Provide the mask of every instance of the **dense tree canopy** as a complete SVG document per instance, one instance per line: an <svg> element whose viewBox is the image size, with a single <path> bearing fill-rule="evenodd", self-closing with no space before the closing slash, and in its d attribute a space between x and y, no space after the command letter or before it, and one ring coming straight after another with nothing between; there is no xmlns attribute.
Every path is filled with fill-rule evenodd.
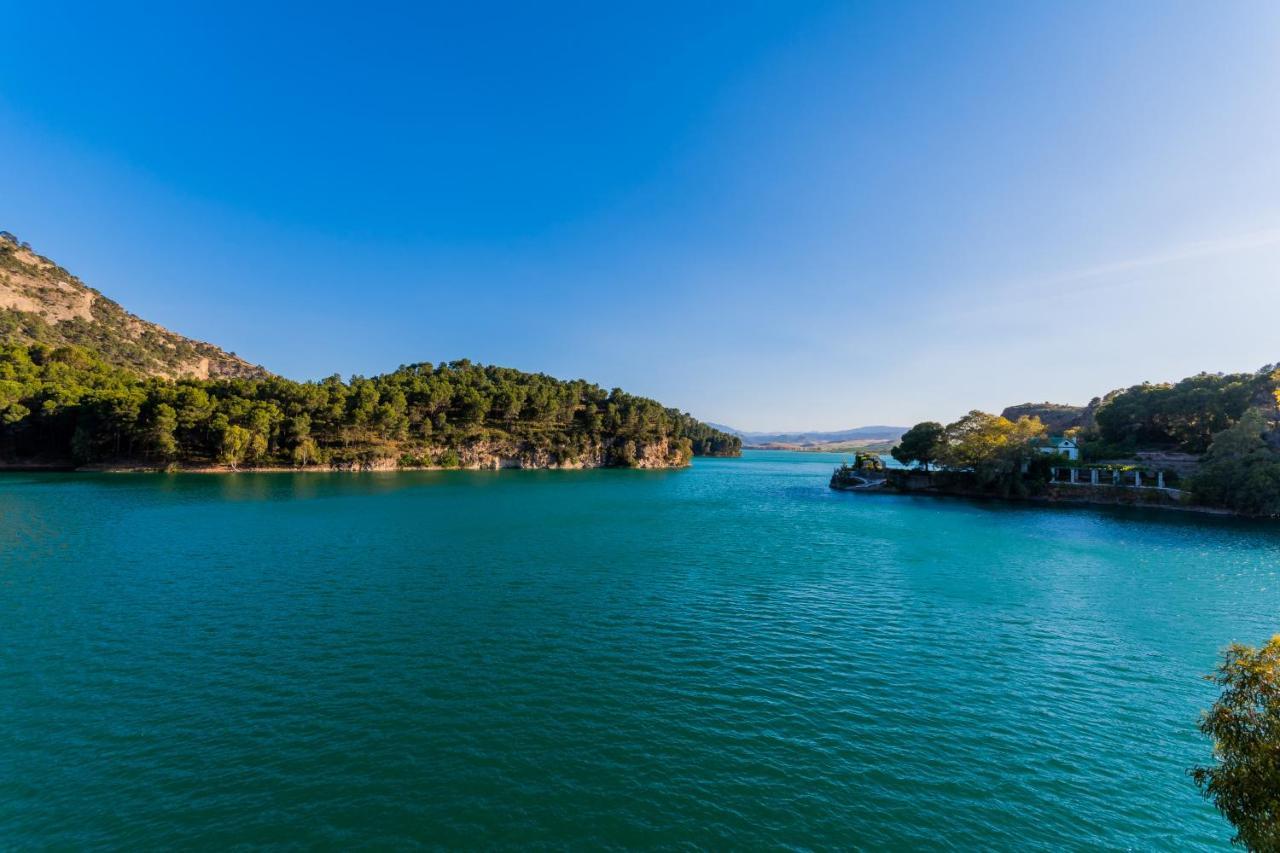
<svg viewBox="0 0 1280 853"><path fill-rule="evenodd" d="M1200 730L1213 739L1216 764L1195 769L1192 775L1206 797L1211 800L1236 829L1234 841L1253 851L1280 851L1280 634L1258 649L1235 643L1225 651L1221 665L1209 679L1223 689L1219 699L1201 720Z"/></svg>
<svg viewBox="0 0 1280 853"><path fill-rule="evenodd" d="M1280 370L1271 364L1254 373L1222 374L1199 374L1172 384L1143 384L1109 394L1097 405L1095 430L1085 436L1086 457L1096 459L1131 455L1139 449L1162 449L1203 455L1199 469L1186 485L1194 502L1224 507L1249 515L1280 516Z"/></svg>
<svg viewBox="0 0 1280 853"><path fill-rule="evenodd" d="M922 422L911 428L891 451L893 457L904 464L940 465L944 470L939 483L966 490L993 491L1004 495L1028 492L1027 477L1044 479L1046 458L1035 444L1046 430L1038 419L1022 417L1015 420L975 410L945 427L935 422Z"/></svg>
<svg viewBox="0 0 1280 853"><path fill-rule="evenodd" d="M1253 373L1199 374L1174 383L1137 385L1096 398L1086 408L1047 404L1026 404L1005 409L1006 413L1045 411L1065 416L1058 424L1076 424L1065 432L1079 438L1086 461L1134 459L1139 450L1174 451L1201 457L1199 468L1184 481L1184 499L1250 515L1280 517L1280 367L1268 365ZM1052 459L1041 454L1035 442L1046 430L1036 417L1009 418L976 411L945 427L931 421L915 425L892 451L893 457L906 465L938 463L956 488L1022 492L1027 484L1046 479Z"/></svg>
<svg viewBox="0 0 1280 853"><path fill-rule="evenodd" d="M891 449L891 454L894 459L905 465L919 464L927 470L938 458L943 449L945 429L941 423L926 421L915 425L902 436L899 443Z"/></svg>
<svg viewBox="0 0 1280 853"><path fill-rule="evenodd" d="M1040 455L1032 443L1045 433L1043 425L1036 419L1022 417L1016 421L975 410L945 428L944 441L939 461L948 468L970 472L979 486L986 487L997 486L1003 491L1016 490L1021 483L1023 468Z"/></svg>
<svg viewBox="0 0 1280 853"><path fill-rule="evenodd" d="M571 463L594 455L609 465L634 465L645 448L665 441L679 456L738 454L741 440L706 426L688 415L616 389L609 391L581 380L568 381L465 361L405 366L387 375L302 383L276 378L206 380L149 378L109 365L80 348L12 344L0 346L0 457L9 461L70 459L79 464L143 460L155 463L254 465L358 464L393 458L407 465L457 465L460 451L484 441L518 453L541 453L554 462Z"/></svg>
<svg viewBox="0 0 1280 853"><path fill-rule="evenodd" d="M1198 471L1191 481L1190 489L1200 503L1230 508L1249 515L1269 516L1280 515L1280 454L1267 439L1275 430L1261 409L1255 408L1245 413L1237 423L1214 436L1208 452L1204 456Z"/></svg>
<svg viewBox="0 0 1280 853"><path fill-rule="evenodd" d="M1269 366L1253 374L1199 374L1172 384L1143 384L1109 394L1102 401L1096 413L1098 436L1108 444L1131 447L1167 447L1200 454L1207 450L1214 434L1228 428L1241 418L1250 407L1271 401L1280 376Z"/></svg>

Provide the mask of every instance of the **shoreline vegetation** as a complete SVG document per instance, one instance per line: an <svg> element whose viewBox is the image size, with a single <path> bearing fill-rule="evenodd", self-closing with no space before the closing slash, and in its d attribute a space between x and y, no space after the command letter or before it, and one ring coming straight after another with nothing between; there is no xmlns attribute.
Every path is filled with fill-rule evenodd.
<svg viewBox="0 0 1280 853"><path fill-rule="evenodd" d="M588 468L604 467L667 468L687 466L694 455L739 455L740 441L655 401L587 383L460 361L440 365L414 364L381 376L299 383L279 378L177 379L146 377L109 364L82 348L39 344L0 345L0 469L185 470L205 472L315 468L334 471L427 469Z"/></svg>
<svg viewBox="0 0 1280 853"><path fill-rule="evenodd" d="M294 383L210 344L188 339L135 316L7 232L0 232L0 470L181 470L197 472L317 469L335 471L538 468L668 468L688 466L693 456L739 456L741 440L656 401L588 383L464 361L407 364L388 374Z"/></svg>
<svg viewBox="0 0 1280 853"><path fill-rule="evenodd" d="M315 465L303 467L277 465L273 466L245 466L233 467L226 465L183 466L177 465L159 466L142 463L134 464L88 465L33 465L0 463L0 474L16 473L85 474L182 474L213 475L239 474L360 473L434 472L455 471L479 472L486 471L535 470L570 471L608 469L625 470L623 466L609 465L592 466L576 465L554 465L544 466L513 464L486 466L397 465L359 466ZM629 470L672 470L689 465L663 465L644 468L632 465Z"/></svg>
<svg viewBox="0 0 1280 853"><path fill-rule="evenodd" d="M835 469L829 487L839 491L854 491L865 494L922 496L966 500L1007 502L1045 506L1107 506L1159 510L1227 517L1251 517L1226 508L1201 505L1172 498L1166 499L1155 497L1131 497L1114 492L1063 489L1061 484L1048 486L1042 493L1022 495L1001 495L937 483L927 486L914 486L893 482L893 473L882 479L872 478L870 483L858 473L855 464Z"/></svg>
<svg viewBox="0 0 1280 853"><path fill-rule="evenodd" d="M1262 518L1280 517L1280 366L1268 365L1253 373L1199 374L1176 383L1144 384L1111 392L1081 407L1048 403L1015 405L999 416L975 410L949 425L925 421L912 427L890 453L902 469L888 469L878 455L865 452L835 470L829 485L835 489L862 492L884 491L1024 501L1140 506Z"/></svg>

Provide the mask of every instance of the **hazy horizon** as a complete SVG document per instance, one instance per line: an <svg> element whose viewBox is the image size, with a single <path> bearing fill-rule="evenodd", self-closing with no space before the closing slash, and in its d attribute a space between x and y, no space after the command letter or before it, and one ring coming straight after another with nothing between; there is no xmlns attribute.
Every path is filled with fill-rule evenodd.
<svg viewBox="0 0 1280 853"><path fill-rule="evenodd" d="M619 10L436 10L312 8L311 13L224 7L212 13L82 5L9 10L13 38L0 60L0 141L10 167L0 174L0 224L139 316L221 346L292 379L385 372L403 363L464 358L623 388L743 431L822 431L940 419L1027 402L1082 403L1113 388L1207 372L1251 371L1280 359L1269 327L1280 306L1280 113L1280 5L1153 3L1019 5L761 4L736 7L732 15L669 5L634 18Z"/></svg>

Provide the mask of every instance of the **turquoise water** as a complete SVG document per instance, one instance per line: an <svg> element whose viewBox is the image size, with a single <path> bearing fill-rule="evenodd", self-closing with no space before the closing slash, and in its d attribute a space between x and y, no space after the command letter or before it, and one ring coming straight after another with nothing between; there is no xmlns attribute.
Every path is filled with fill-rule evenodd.
<svg viewBox="0 0 1280 853"><path fill-rule="evenodd" d="M5 475L0 478L0 832L3 846L208 847L283 842L306 846L698 846L1225 849L1230 831L1184 774L1209 751L1193 726L1213 689L1199 679L1228 640L1260 641L1280 629L1280 537L1270 527L1177 514L1015 507L940 499L843 494L825 487L836 457L751 452L741 460L698 460L691 471L198 475Z"/></svg>

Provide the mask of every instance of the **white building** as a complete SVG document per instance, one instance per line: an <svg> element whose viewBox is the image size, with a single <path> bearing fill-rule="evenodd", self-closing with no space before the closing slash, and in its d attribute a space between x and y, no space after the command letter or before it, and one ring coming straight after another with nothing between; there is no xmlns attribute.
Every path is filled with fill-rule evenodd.
<svg viewBox="0 0 1280 853"><path fill-rule="evenodd" d="M1078 444L1074 439L1058 435L1060 436L1051 436L1040 439L1036 442L1037 449L1043 454L1060 454L1072 461L1078 461L1080 457Z"/></svg>

